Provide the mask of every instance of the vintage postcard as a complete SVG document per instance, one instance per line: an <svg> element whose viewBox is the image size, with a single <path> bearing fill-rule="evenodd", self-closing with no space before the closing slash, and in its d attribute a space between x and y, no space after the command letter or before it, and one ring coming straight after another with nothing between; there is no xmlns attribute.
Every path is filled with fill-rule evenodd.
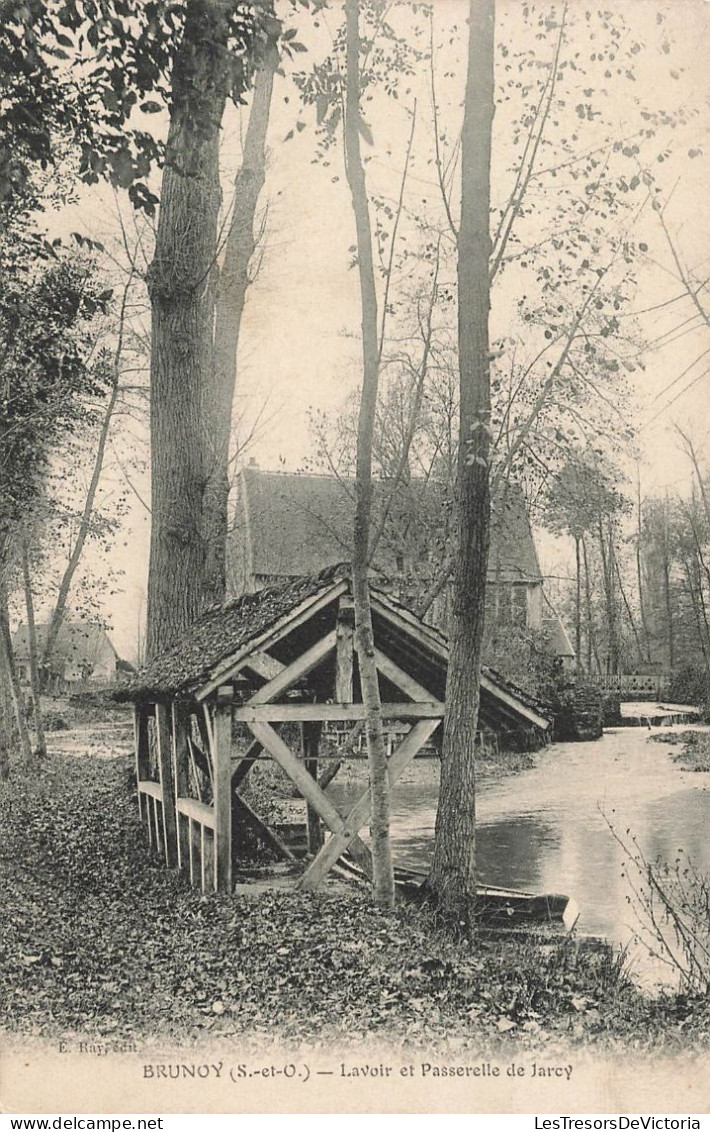
<svg viewBox="0 0 710 1132"><path fill-rule="evenodd" d="M5 0L0 21L0 814L3 908L0 1104L6 1113L413 1113L648 1114L650 1127L694 1129L707 1106L710 1024L710 443L708 152L710 5L704 0L429 0Z"/></svg>

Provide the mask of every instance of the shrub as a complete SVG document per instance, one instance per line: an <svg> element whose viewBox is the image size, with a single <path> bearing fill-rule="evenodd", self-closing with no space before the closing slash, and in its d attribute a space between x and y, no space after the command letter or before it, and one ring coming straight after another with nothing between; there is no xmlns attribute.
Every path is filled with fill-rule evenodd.
<svg viewBox="0 0 710 1132"><path fill-rule="evenodd" d="M707 708L710 697L710 690L708 672L703 666L689 664L673 672L667 693L668 699L676 703L693 705Z"/></svg>
<svg viewBox="0 0 710 1132"><path fill-rule="evenodd" d="M638 926L637 937L652 957L664 964L676 976L680 991L694 995L707 996L710 992L710 876L702 872L681 848L673 863L658 858L652 862L647 859L634 837L627 841L610 826L613 835L623 850L626 860L625 874L630 888L629 904L634 912Z"/></svg>
<svg viewBox="0 0 710 1132"><path fill-rule="evenodd" d="M43 721L45 731L50 732L69 730L69 724L63 714L55 710L51 710L44 712Z"/></svg>

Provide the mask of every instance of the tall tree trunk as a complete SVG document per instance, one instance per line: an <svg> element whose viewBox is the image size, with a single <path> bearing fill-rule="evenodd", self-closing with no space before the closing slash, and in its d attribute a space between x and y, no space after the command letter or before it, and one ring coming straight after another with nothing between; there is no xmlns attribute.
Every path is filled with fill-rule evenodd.
<svg viewBox="0 0 710 1132"><path fill-rule="evenodd" d="M237 373L237 354L242 317L250 281L249 266L256 249L255 220L258 201L265 181L266 142L275 73L280 62L276 39L272 38L267 46L264 59L256 74L241 166L235 177L233 210L217 289L214 343L214 379L211 399L206 405L207 480L204 499L204 528L205 559L204 578L205 604L218 604L224 600L226 589L226 553L230 481L229 456L234 395Z"/></svg>
<svg viewBox="0 0 710 1132"><path fill-rule="evenodd" d="M39 656L35 621L29 550L29 536L23 531L21 545L22 574L27 618L30 678L33 709L33 720L36 739L35 756L42 759L47 754L42 712L40 690Z"/></svg>
<svg viewBox="0 0 710 1132"><path fill-rule="evenodd" d="M642 556L642 506L640 472L637 478L637 520L636 543L636 566L640 616L646 659L651 662L651 652L650 637L646 613L646 603L645 586L643 577Z"/></svg>
<svg viewBox="0 0 710 1132"><path fill-rule="evenodd" d="M575 639L576 661L578 672L583 667L582 654L582 620L581 597L581 554L580 535L574 535L575 547L576 584L575 599Z"/></svg>
<svg viewBox="0 0 710 1132"><path fill-rule="evenodd" d="M458 240L459 448L457 471L457 551L455 563L439 801L436 820L434 852L429 884L445 917L470 924L476 897L475 814L475 743L480 697L480 677L485 611L485 595L490 536L490 426L489 275L491 248L490 225L490 181L492 125L495 106L494 75L495 0L470 0L468 63L461 151L462 175L461 219Z"/></svg>
<svg viewBox="0 0 710 1132"><path fill-rule="evenodd" d="M670 579L670 564L667 553L667 548L665 544L663 550L664 556L662 567L664 600L667 630L667 653L669 669L673 669L675 662L675 630Z"/></svg>
<svg viewBox="0 0 710 1132"><path fill-rule="evenodd" d="M612 546L612 559L614 571L618 585L619 591L635 641L637 657L639 663L643 663L644 659L644 651L640 635L638 631L632 609L625 590L617 557Z"/></svg>
<svg viewBox="0 0 710 1132"><path fill-rule="evenodd" d="M30 737L25 716L23 697L16 666L9 621L7 594L4 578L0 575L0 665L4 672L15 718L22 759L28 764L32 762L32 750ZM12 748L11 736L8 736L7 748Z"/></svg>
<svg viewBox="0 0 710 1132"><path fill-rule="evenodd" d="M378 314L369 205L360 145L360 41L358 0L346 0L346 80L345 143L347 174L356 226L361 304L363 378L358 425L352 570L357 654L362 695L365 708L372 811L370 832L373 861L374 901L385 906L394 905L394 880L390 838L390 808L387 760L378 677L375 659L368 576L369 545L372 505L372 453L379 375Z"/></svg>
<svg viewBox="0 0 710 1132"><path fill-rule="evenodd" d="M595 660L597 673L601 674L601 665L596 644L593 621L592 596L588 558L586 541L583 535L581 542L583 559L585 591L586 634L587 672L592 673L592 660Z"/></svg>
<svg viewBox="0 0 710 1132"><path fill-rule="evenodd" d="M707 610L702 589L702 581L698 562L696 558L684 556L683 563L686 588L691 601L698 639L707 671L710 654L710 626L708 622Z"/></svg>
<svg viewBox="0 0 710 1132"><path fill-rule="evenodd" d="M710 526L710 495L704 478L701 470L695 446L690 436L682 431L676 423L675 427L686 445L686 450L695 472L703 504L706 521Z"/></svg>
<svg viewBox="0 0 710 1132"><path fill-rule="evenodd" d="M205 551L203 525L203 499L205 483L205 406L211 404L217 239L220 198L219 173L219 134L228 90L228 32L227 5L221 0L188 0L183 39L175 60L172 84L173 97L154 258L148 274L152 321L151 364L151 465L152 521L148 588L147 651L149 658L170 644L203 610L205 598Z"/></svg>
<svg viewBox="0 0 710 1132"><path fill-rule="evenodd" d="M616 602L614 590L613 547L611 528L607 534L604 529L603 520L600 515L598 522L598 530L604 588L608 643L608 668L611 674L617 675L619 670L619 649L618 630L616 612Z"/></svg>

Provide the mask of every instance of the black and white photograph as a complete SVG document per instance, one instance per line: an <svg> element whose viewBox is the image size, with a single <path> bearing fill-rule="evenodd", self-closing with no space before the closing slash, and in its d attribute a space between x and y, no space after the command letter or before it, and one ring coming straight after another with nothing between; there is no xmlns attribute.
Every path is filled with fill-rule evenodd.
<svg viewBox="0 0 710 1132"><path fill-rule="evenodd" d="M710 1098L710 434L710 2L703 0L0 0L0 1110L6 1113L310 1114L649 1114L650 1126L697 1130Z"/></svg>

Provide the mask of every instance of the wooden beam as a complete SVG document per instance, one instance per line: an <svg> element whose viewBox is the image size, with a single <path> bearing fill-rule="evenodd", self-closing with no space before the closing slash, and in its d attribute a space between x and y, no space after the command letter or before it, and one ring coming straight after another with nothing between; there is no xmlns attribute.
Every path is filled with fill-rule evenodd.
<svg viewBox="0 0 710 1132"><path fill-rule="evenodd" d="M435 655L448 665L448 648L446 644L431 627L423 625L415 615L406 610L393 607L383 594L373 592L371 599L373 610L391 623L412 636L428 651ZM481 687L512 710L517 717L522 717L536 726L544 730L549 727L550 721L498 685L493 679L483 673L481 677Z"/></svg>
<svg viewBox="0 0 710 1132"><path fill-rule="evenodd" d="M287 666L277 675L249 698L247 704L268 704L290 689L301 679L315 668L335 649L336 641L336 631L332 630Z"/></svg>
<svg viewBox="0 0 710 1132"><path fill-rule="evenodd" d="M433 698L431 691L426 689L388 657L379 649L375 647L375 659L378 670L403 693L411 697L413 701L427 702Z"/></svg>
<svg viewBox="0 0 710 1132"><path fill-rule="evenodd" d="M189 732L187 733L187 747L189 759L199 800L202 801L202 789L198 769L202 770L211 778L208 758L194 742Z"/></svg>
<svg viewBox="0 0 710 1132"><path fill-rule="evenodd" d="M373 590L371 594L371 602L373 610L419 642L428 653L433 653L441 660L448 664L448 647L445 640L438 633L435 629L422 623L416 615L401 607L394 607L381 592Z"/></svg>
<svg viewBox="0 0 710 1132"><path fill-rule="evenodd" d="M197 712L198 725L205 744L207 754L210 760L213 773L216 760L215 743L215 732L209 704L203 702L202 707L202 713Z"/></svg>
<svg viewBox="0 0 710 1132"><path fill-rule="evenodd" d="M318 782L319 787L324 790L334 779L343 765L343 759L338 758L330 764L319 777Z"/></svg>
<svg viewBox="0 0 710 1132"><path fill-rule="evenodd" d="M188 731L190 720L190 707L183 702L173 701L171 709L173 769L176 797L187 797L188 793L190 753L188 747Z"/></svg>
<svg viewBox="0 0 710 1132"><path fill-rule="evenodd" d="M358 721L367 719L364 704L328 704L320 703L256 704L248 703L234 708L234 719L249 724L267 722L299 722ZM382 708L383 718L404 721L420 719L442 719L444 714L444 702L431 701L427 703L404 702L400 703L383 703Z"/></svg>
<svg viewBox="0 0 710 1132"><path fill-rule="evenodd" d="M140 780L138 783L138 788L139 792L147 796L162 800L162 790L159 784L151 780Z"/></svg>
<svg viewBox="0 0 710 1132"><path fill-rule="evenodd" d="M512 710L516 716L522 716L539 728L545 731L550 725L550 720L541 715L505 690L483 673L481 673L481 689L500 701Z"/></svg>
<svg viewBox="0 0 710 1132"><path fill-rule="evenodd" d="M149 765L149 756L147 726L147 714L143 705L135 705L134 710L134 735L136 762L136 770L137 780L144 780L148 777Z"/></svg>
<svg viewBox="0 0 710 1132"><path fill-rule="evenodd" d="M245 753L235 767L232 774L232 784L233 788L238 788L250 772L254 764L262 753L263 749L260 743L255 740L250 745Z"/></svg>
<svg viewBox="0 0 710 1132"><path fill-rule="evenodd" d="M149 772L149 754L147 716L146 708L142 705L135 705L134 710L134 736L136 779L137 783L147 779ZM140 788L138 794L138 800L139 816L142 821L148 821L149 816L147 804L144 810Z"/></svg>
<svg viewBox="0 0 710 1132"><path fill-rule="evenodd" d="M176 796L173 773L172 743L168 710L166 704L158 703L156 707L156 748L160 786L162 793L162 818L165 861L168 867L176 867L178 862L176 816L175 804Z"/></svg>
<svg viewBox="0 0 710 1132"><path fill-rule="evenodd" d="M272 827L260 817L235 789L233 793L240 817L245 818L250 823L262 840L279 854L283 858L293 862L297 859L291 850L283 841Z"/></svg>
<svg viewBox="0 0 710 1132"><path fill-rule="evenodd" d="M171 707L171 747L173 767L173 775L176 803L177 868L185 869L189 858L189 850L187 822L181 819L177 802L180 797L188 795L190 753L188 745L187 733L190 721L189 706L183 702L173 701Z"/></svg>
<svg viewBox="0 0 710 1132"><path fill-rule="evenodd" d="M214 886L217 891L231 892L232 884L232 812L231 781L232 777L231 754L232 730L232 687L219 688L214 715L214 848Z"/></svg>
<svg viewBox="0 0 710 1132"><path fill-rule="evenodd" d="M222 684L229 680L235 673L243 661L255 652L267 650L333 602L348 590L348 581L343 579L330 587L326 592L307 599L265 631L220 664L213 674L212 678L195 692L196 700L202 701L214 692Z"/></svg>
<svg viewBox="0 0 710 1132"><path fill-rule="evenodd" d="M178 812L184 815L194 822L202 824L210 828L214 828L214 813L213 808L191 798L177 798L177 808Z"/></svg>
<svg viewBox="0 0 710 1132"><path fill-rule="evenodd" d="M346 817L343 830L330 837L298 882L297 889L309 891L316 888L338 859L346 850L360 830L370 818L371 802L369 787L359 798ZM392 786L439 725L439 720L423 720L414 726L395 751L388 762L388 776Z"/></svg>
<svg viewBox="0 0 710 1132"><path fill-rule="evenodd" d="M258 651L249 655L243 663L240 669L248 669L258 676L266 680L271 680L280 674L284 670L285 665L264 651Z"/></svg>
<svg viewBox="0 0 710 1132"><path fill-rule="evenodd" d="M295 784L306 801L310 803L332 832L340 832L344 827L342 816L334 805L308 772L302 762L291 750L276 731L266 722L254 722L249 724L251 731Z"/></svg>
<svg viewBox="0 0 710 1132"><path fill-rule="evenodd" d="M373 879L373 866L372 855L370 849L361 839L359 835L355 835L348 847L348 852L369 879Z"/></svg>

